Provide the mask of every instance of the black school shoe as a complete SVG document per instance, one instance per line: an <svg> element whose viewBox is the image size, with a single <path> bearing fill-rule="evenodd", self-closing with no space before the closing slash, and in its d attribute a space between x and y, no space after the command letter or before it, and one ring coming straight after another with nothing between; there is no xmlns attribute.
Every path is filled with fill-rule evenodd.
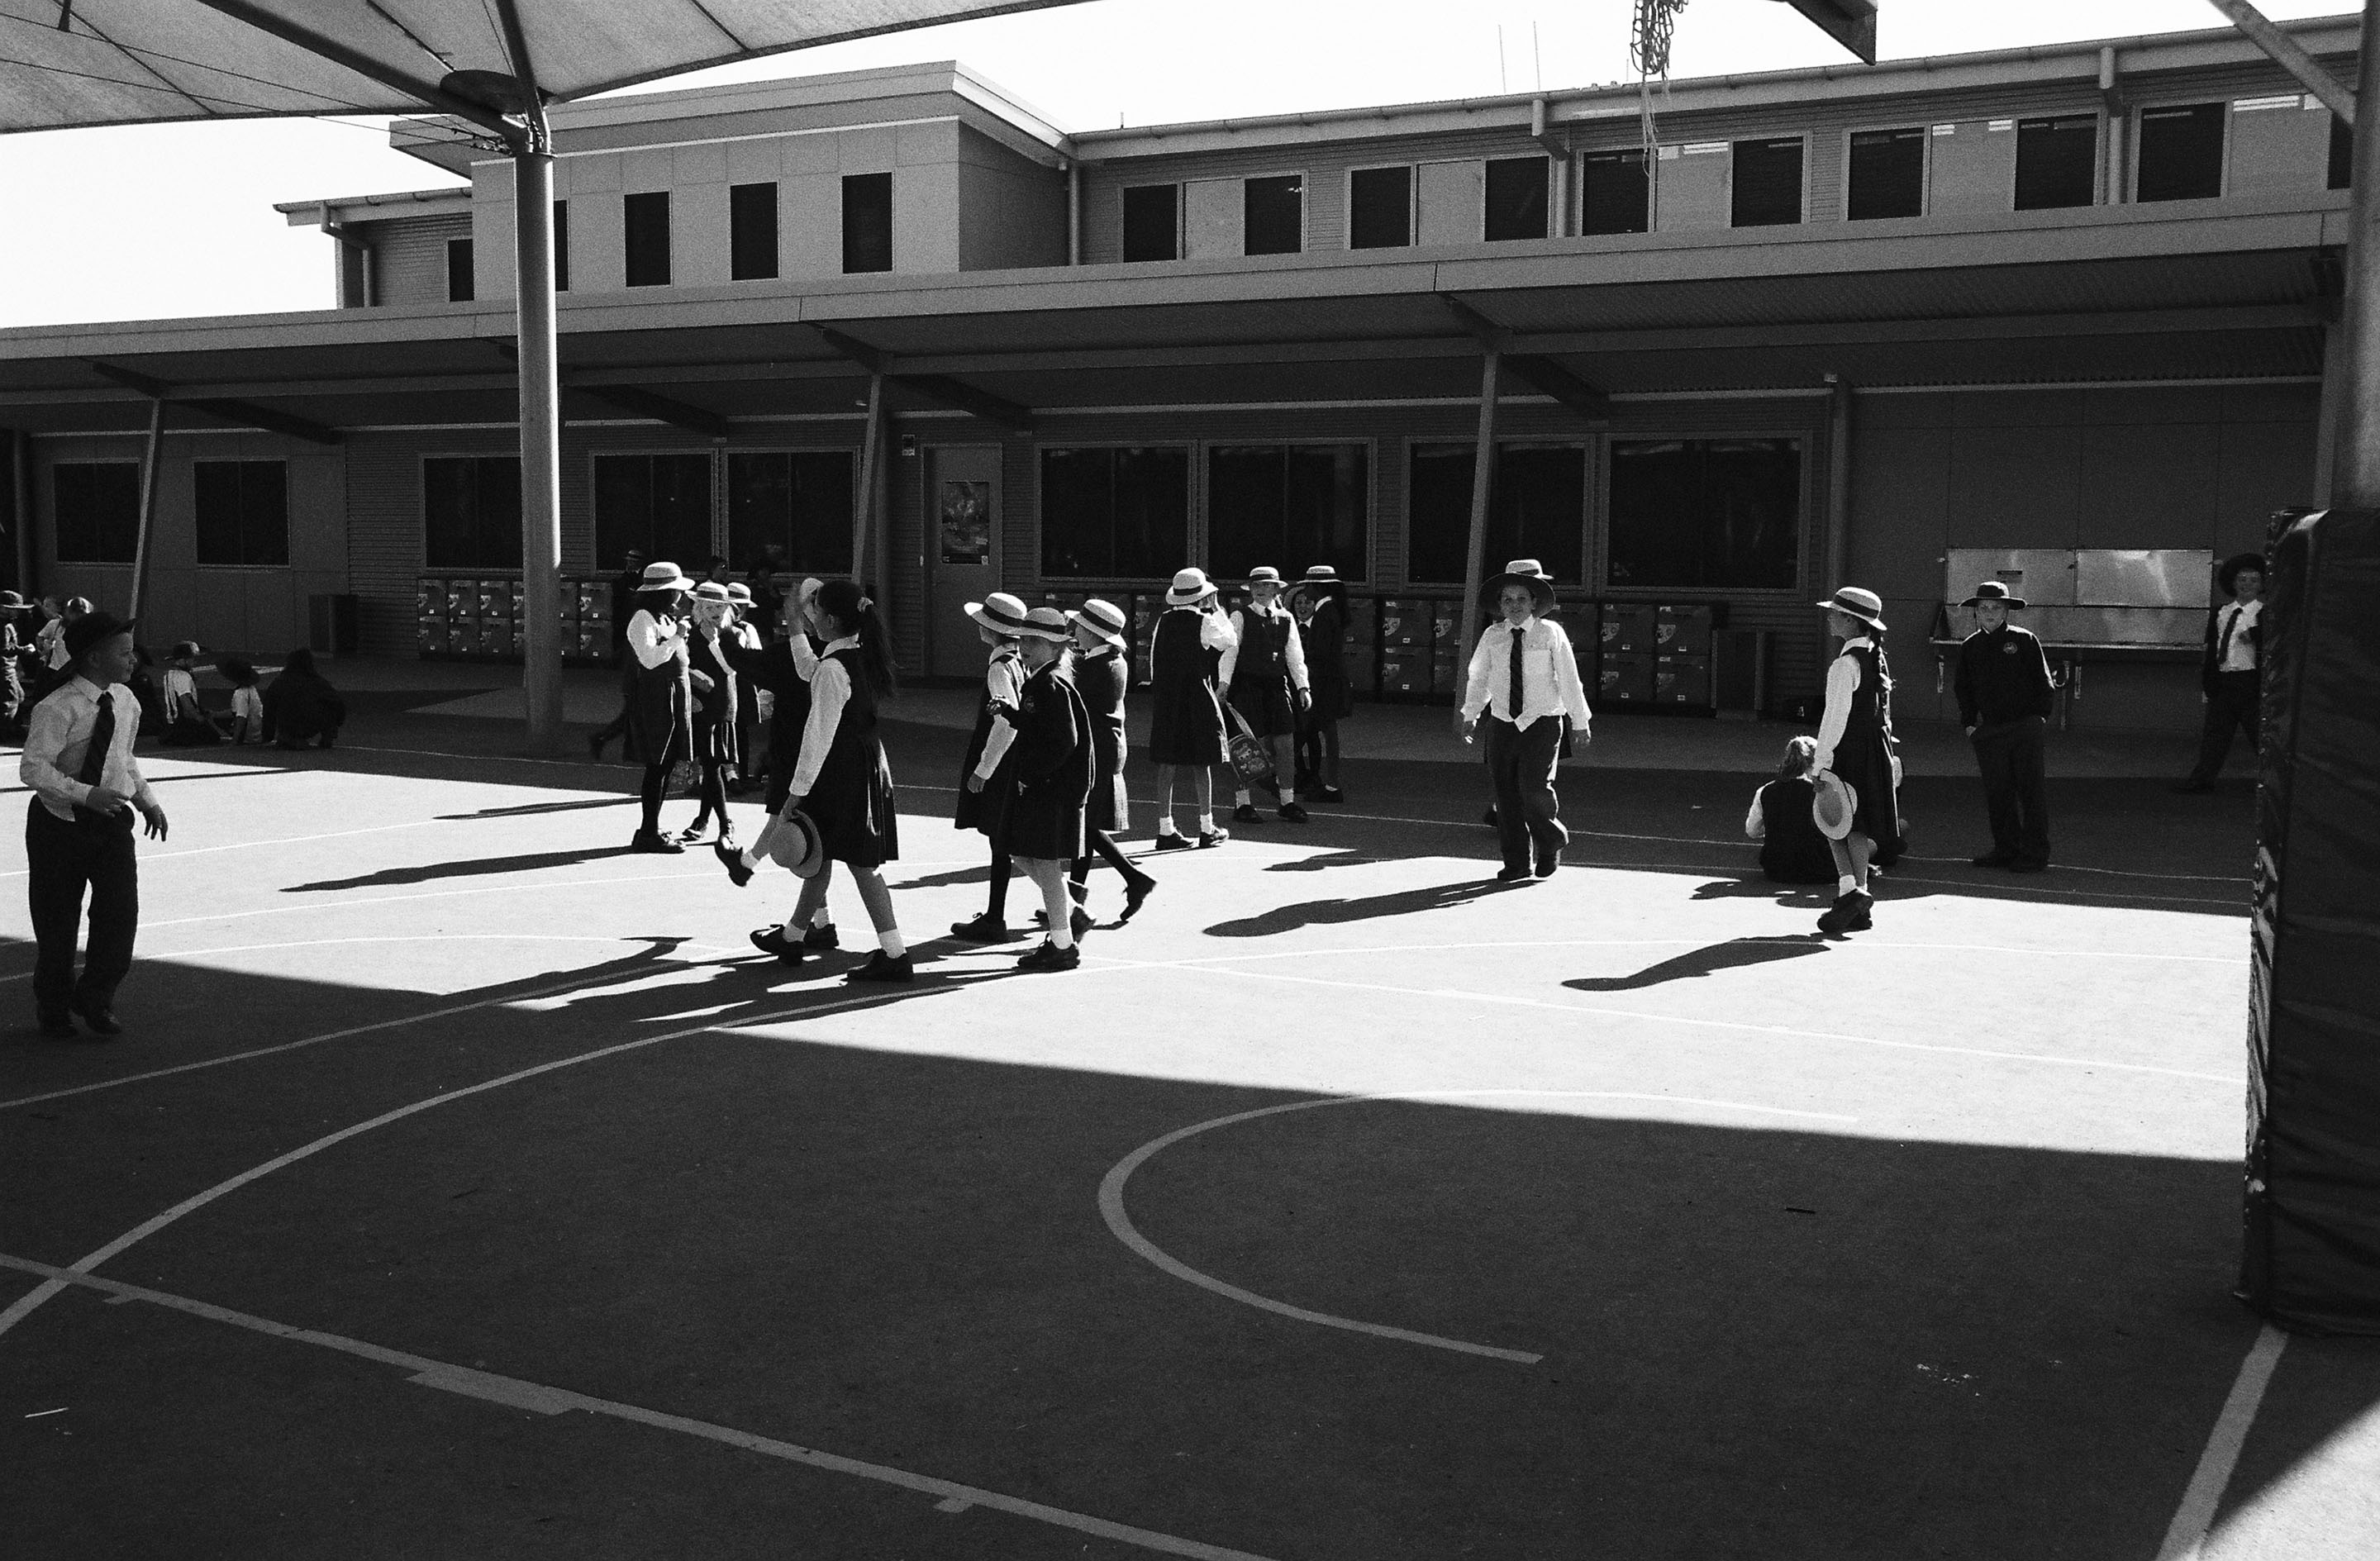
<svg viewBox="0 0 2380 1561"><path fill-rule="evenodd" d="M814 925L804 933L800 945L806 951L832 951L839 949L839 938L836 927L831 923L824 926Z"/></svg>
<svg viewBox="0 0 2380 1561"><path fill-rule="evenodd" d="M629 852L636 853L683 854L684 847L667 836L639 829L632 838Z"/></svg>
<svg viewBox="0 0 2380 1561"><path fill-rule="evenodd" d="M1016 968L1020 973L1072 971L1078 968L1081 962L1080 945L1059 950L1052 943L1045 942L1017 961Z"/></svg>
<svg viewBox="0 0 2380 1561"><path fill-rule="evenodd" d="M1313 800L1328 804L1343 804L1345 799L1342 789L1336 786L1321 785L1314 787L1310 793L1304 787L1300 788L1300 797L1310 796Z"/></svg>
<svg viewBox="0 0 2380 1561"><path fill-rule="evenodd" d="M112 1006L104 1002L93 1001L78 1001L72 1005L74 1012L80 1017L91 1033L101 1036L112 1036L121 1034L123 1026L113 1012Z"/></svg>
<svg viewBox="0 0 2380 1561"><path fill-rule="evenodd" d="M1203 830L1197 838L1197 846L1201 849L1209 849L1225 843L1231 837L1228 830L1219 828L1210 830Z"/></svg>
<svg viewBox="0 0 2380 1561"><path fill-rule="evenodd" d="M1292 801L1281 805L1278 812L1279 817L1283 821L1301 824L1308 822L1310 816L1301 804Z"/></svg>
<svg viewBox="0 0 2380 1561"><path fill-rule="evenodd" d="M1525 865L1512 865L1504 866L1496 873L1495 881L1512 883L1530 881L1535 877L1531 868Z"/></svg>
<svg viewBox="0 0 2380 1561"><path fill-rule="evenodd" d="M1234 810L1232 816L1234 822L1245 824L1262 823L1263 819L1252 803L1239 805Z"/></svg>
<svg viewBox="0 0 2380 1561"><path fill-rule="evenodd" d="M752 946L787 964L799 964L806 958L802 946L787 940L782 926L772 926L752 931L748 936Z"/></svg>
<svg viewBox="0 0 2380 1561"><path fill-rule="evenodd" d="M1996 868L2008 868L2012 866L2016 859L2011 853L1996 850L1971 859L1971 865L1978 867Z"/></svg>
<svg viewBox="0 0 2380 1561"><path fill-rule="evenodd" d="M1874 902L1871 895L1863 891L1854 890L1839 896L1832 905L1818 920L1817 928L1821 933L1832 935L1872 928L1870 914Z"/></svg>
<svg viewBox="0 0 2380 1561"><path fill-rule="evenodd" d="M1160 833L1155 838L1154 849L1160 852L1184 851L1196 848L1194 842L1177 834L1170 833Z"/></svg>
<svg viewBox="0 0 2380 1561"><path fill-rule="evenodd" d="M952 936L965 941L987 944L1009 941L1014 936L1003 921L985 914L970 920L952 924Z"/></svg>
<svg viewBox="0 0 2380 1561"><path fill-rule="evenodd" d="M1535 862L1534 876L1540 879L1551 877L1558 871L1560 865L1559 854L1546 854L1536 857Z"/></svg>
<svg viewBox="0 0 2380 1561"><path fill-rule="evenodd" d="M1158 886L1157 880L1152 877L1144 877L1126 887L1124 908L1116 925L1120 926L1130 921L1141 908L1147 898Z"/></svg>
<svg viewBox="0 0 2380 1561"><path fill-rule="evenodd" d="M743 863L740 852L725 841L714 842L711 850L725 868L733 884L739 889L747 885L753 876L753 870Z"/></svg>
<svg viewBox="0 0 2380 1561"><path fill-rule="evenodd" d="M896 958L888 955L880 948L871 953L868 961L845 974L844 980L848 983L907 983L913 980L914 974L911 957L906 952Z"/></svg>

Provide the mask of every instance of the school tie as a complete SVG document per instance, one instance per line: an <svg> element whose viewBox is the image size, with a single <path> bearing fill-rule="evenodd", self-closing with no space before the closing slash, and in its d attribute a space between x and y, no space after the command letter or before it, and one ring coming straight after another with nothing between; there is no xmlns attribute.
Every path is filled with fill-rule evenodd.
<svg viewBox="0 0 2380 1561"><path fill-rule="evenodd" d="M1520 722L1524 704L1524 659L1525 627L1516 627L1512 632L1512 644L1509 660L1508 719L1516 725Z"/></svg>
<svg viewBox="0 0 2380 1561"><path fill-rule="evenodd" d="M99 696L96 719L91 733L85 758L77 776L83 784L96 786L101 782L115 724L112 703L112 691L104 691Z"/></svg>
<svg viewBox="0 0 2380 1561"><path fill-rule="evenodd" d="M2216 657L2216 670L2219 672L2225 671L2228 646L2237 625L2240 608L2235 604L2226 610Z"/></svg>

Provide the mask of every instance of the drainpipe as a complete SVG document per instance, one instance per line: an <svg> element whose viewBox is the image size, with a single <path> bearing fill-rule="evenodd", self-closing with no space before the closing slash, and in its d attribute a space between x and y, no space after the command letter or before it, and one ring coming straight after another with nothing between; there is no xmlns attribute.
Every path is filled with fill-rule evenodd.
<svg viewBox="0 0 2380 1561"><path fill-rule="evenodd" d="M2126 140L2127 111L2117 90L2118 78L2115 49L2111 46L2102 46L2099 55L2098 85L2107 129L2103 183L2104 188L2103 203L2113 205L2125 202Z"/></svg>
<svg viewBox="0 0 2380 1561"><path fill-rule="evenodd" d="M1571 151L1566 142L1559 142L1548 134L1549 100L1541 96L1532 101L1530 137L1550 155L1552 165L1548 194L1548 229L1549 236L1567 236L1569 232L1569 185L1571 171Z"/></svg>
<svg viewBox="0 0 2380 1561"><path fill-rule="evenodd" d="M1081 212L1082 190L1080 163L1078 160L1070 158L1063 161L1067 180L1067 265L1079 266L1082 262L1082 233Z"/></svg>

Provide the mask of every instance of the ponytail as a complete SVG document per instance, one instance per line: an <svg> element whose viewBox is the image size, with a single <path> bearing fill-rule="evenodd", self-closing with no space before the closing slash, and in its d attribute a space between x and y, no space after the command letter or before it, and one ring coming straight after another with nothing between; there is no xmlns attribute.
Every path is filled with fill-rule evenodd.
<svg viewBox="0 0 2380 1561"><path fill-rule="evenodd" d="M897 692L897 681L890 657L887 633L873 602L855 581L837 579L825 582L815 598L818 610L858 640L860 666L871 691L880 697Z"/></svg>

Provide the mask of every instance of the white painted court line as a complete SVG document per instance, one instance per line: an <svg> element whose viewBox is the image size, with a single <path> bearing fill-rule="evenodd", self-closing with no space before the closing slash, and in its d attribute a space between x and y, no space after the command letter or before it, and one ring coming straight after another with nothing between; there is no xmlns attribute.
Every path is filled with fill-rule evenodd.
<svg viewBox="0 0 2380 1561"><path fill-rule="evenodd" d="M1205 956L1171 962L1195 964L1262 960L1530 948L1609 947L1706 947L1708 938L1579 939L1508 940L1369 946ZM2043 949L2005 946L1883 942L1865 936L1828 946L1831 952L1847 956L1864 950L1998 953L2025 958L2129 959L2245 965L2251 962L2247 954L2228 956L2154 953L2116 950ZM1799 941L1801 934L1746 935L1748 939L1763 941Z"/></svg>
<svg viewBox="0 0 2380 1561"><path fill-rule="evenodd" d="M547 1416L576 1410L701 1438L826 1471L859 1478L938 1498L934 1510L955 1514L976 1506L1158 1553L1213 1561L1267 1561L1256 1555L1112 1521L1005 1494L763 1436L729 1427L440 1361L329 1333L292 1325L176 1295L0 1253L0 1267L107 1293L113 1300L140 1301L203 1319L363 1359L412 1373L408 1382Z"/></svg>
<svg viewBox="0 0 2380 1561"><path fill-rule="evenodd" d="M2287 1342L2287 1335L2268 1324L2263 1326L2241 1365L2157 1555L2156 1561L2199 1561L2216 1510L2237 1464L2247 1435Z"/></svg>
<svg viewBox="0 0 2380 1561"><path fill-rule="evenodd" d="M1342 1317L1279 1301L1227 1283L1181 1262L1147 1239L1131 1221L1124 1204L1124 1189L1132 1175L1156 1155L1180 1142L1217 1129L1272 1116L1334 1107L1392 1101L1429 1102L1489 1095L1622 1100L1689 1105L1851 1124L1858 1118L1734 1102L1634 1092L1560 1091L1523 1088L1482 1088L1333 1096L1282 1104L1222 1116L1173 1131L1140 1146L1112 1167L1099 1183L1097 1204L1109 1229L1128 1249L1164 1272L1225 1298L1291 1319L1413 1344L1524 1364L1541 1363L1543 1353L1477 1344L1432 1334Z"/></svg>
<svg viewBox="0 0 2380 1561"><path fill-rule="evenodd" d="M633 938L524 933L487 932L392 937L357 937L238 945L142 955L144 963L171 963L220 954L358 944L395 944L464 941L515 941L614 943L645 941ZM677 946L681 949L699 949L713 952L731 953L737 951L727 946L686 942ZM0 976L0 984L31 979L30 970Z"/></svg>

